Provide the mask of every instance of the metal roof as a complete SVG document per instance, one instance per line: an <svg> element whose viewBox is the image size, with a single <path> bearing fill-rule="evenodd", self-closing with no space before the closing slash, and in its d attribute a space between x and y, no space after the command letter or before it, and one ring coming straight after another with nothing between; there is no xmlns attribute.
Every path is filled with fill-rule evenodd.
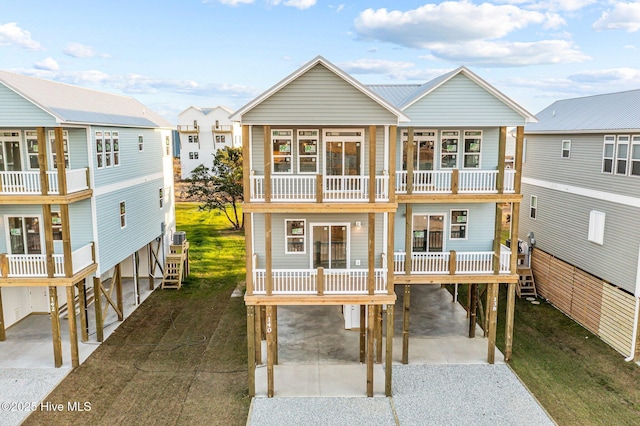
<svg viewBox="0 0 640 426"><path fill-rule="evenodd" d="M376 84L372 85L366 85L369 89L399 108L405 100L411 96L420 88L419 84Z"/></svg>
<svg viewBox="0 0 640 426"><path fill-rule="evenodd" d="M555 102L537 114L538 123L530 123L525 126L525 132L533 133L538 132L600 131L640 129L640 90L629 91L561 100Z"/></svg>
<svg viewBox="0 0 640 426"><path fill-rule="evenodd" d="M76 86L3 71L0 71L0 84L4 85L54 117L61 123L76 124L91 124L114 125L141 127L174 127L171 123L133 98L84 88Z"/></svg>

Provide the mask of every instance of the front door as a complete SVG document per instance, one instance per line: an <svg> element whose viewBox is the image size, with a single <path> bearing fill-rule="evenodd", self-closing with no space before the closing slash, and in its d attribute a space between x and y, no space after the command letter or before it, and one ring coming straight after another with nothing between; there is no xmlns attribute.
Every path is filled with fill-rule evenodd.
<svg viewBox="0 0 640 426"><path fill-rule="evenodd" d="M312 224L312 268L322 267L326 269L346 269L348 265L348 224Z"/></svg>
<svg viewBox="0 0 640 426"><path fill-rule="evenodd" d="M9 232L9 242L10 254L42 254L42 242L40 228L40 217L8 217L7 220Z"/></svg>
<svg viewBox="0 0 640 426"><path fill-rule="evenodd" d="M21 162L19 133L17 132L5 131L7 132L0 132L0 171L21 171L22 169Z"/></svg>
<svg viewBox="0 0 640 426"><path fill-rule="evenodd" d="M412 252L443 252L443 247L444 215L440 214L419 214L413 216L413 231Z"/></svg>

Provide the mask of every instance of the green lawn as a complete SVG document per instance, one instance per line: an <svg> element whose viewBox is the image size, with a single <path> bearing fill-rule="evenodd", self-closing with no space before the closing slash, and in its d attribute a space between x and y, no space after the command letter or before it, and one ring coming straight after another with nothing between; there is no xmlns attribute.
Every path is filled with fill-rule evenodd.
<svg viewBox="0 0 640 426"><path fill-rule="evenodd" d="M513 353L511 367L559 425L640 425L640 367L634 363L625 362L624 357L587 330L544 301L539 305L534 305L525 300L516 300ZM497 338L497 346L504 352L504 311L506 303L506 292L504 288L500 292ZM466 304L466 288L460 286L460 301Z"/></svg>

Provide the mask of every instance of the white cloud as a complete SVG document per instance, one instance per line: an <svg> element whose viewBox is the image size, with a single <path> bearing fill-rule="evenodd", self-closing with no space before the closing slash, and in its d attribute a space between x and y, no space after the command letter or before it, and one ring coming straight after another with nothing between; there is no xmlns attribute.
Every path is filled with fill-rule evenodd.
<svg viewBox="0 0 640 426"><path fill-rule="evenodd" d="M276 6L281 4L283 5L297 8L301 10L308 9L316 4L317 0L288 0L284 1L280 0L268 0L268 4Z"/></svg>
<svg viewBox="0 0 640 426"><path fill-rule="evenodd" d="M542 1L536 2L527 6L532 9L539 10L573 12L577 11L589 5L594 4L598 0L543 0ZM522 3L528 3L527 1Z"/></svg>
<svg viewBox="0 0 640 426"><path fill-rule="evenodd" d="M59 65L53 58L49 57L43 60L38 62L34 64L34 68L38 69L39 70L52 71L56 71L60 69Z"/></svg>
<svg viewBox="0 0 640 426"><path fill-rule="evenodd" d="M640 31L640 1L636 2L631 2L627 3L623 2L613 2L613 9L603 12L601 16L593 25L593 29L597 31L623 29L630 33Z"/></svg>
<svg viewBox="0 0 640 426"><path fill-rule="evenodd" d="M35 51L43 49L40 43L32 39L30 32L22 29L14 22L0 25L0 46L16 46Z"/></svg>
<svg viewBox="0 0 640 426"><path fill-rule="evenodd" d="M360 59L358 60L344 62L339 64L340 68L351 74L389 74L398 70L405 70L414 67L416 64L409 62L405 62L371 59Z"/></svg>
<svg viewBox="0 0 640 426"><path fill-rule="evenodd" d="M442 43L429 44L428 48L435 57L459 63L463 63L488 66L519 66L545 64L553 64L581 62L590 58L574 47L571 41L557 40L543 40L535 42L497 42L477 41L456 44Z"/></svg>
<svg viewBox="0 0 640 426"><path fill-rule="evenodd" d="M343 10L345 6L344 4L340 4L336 9L336 11L337 13Z"/></svg>
<svg viewBox="0 0 640 426"><path fill-rule="evenodd" d="M90 46L79 43L72 42L74 43L68 43L65 49L64 48L64 53L70 56L77 58L102 57L106 58L109 55L103 54L99 54Z"/></svg>
<svg viewBox="0 0 640 426"><path fill-rule="evenodd" d="M611 84L622 84L627 86L636 86L640 85L640 69L623 67L621 68L617 68L596 70L580 72L569 77L570 80L575 82L592 84L596 83Z"/></svg>
<svg viewBox="0 0 640 426"><path fill-rule="evenodd" d="M495 5L490 3L474 4L466 0L456 2L448 1L438 4L428 4L407 12L370 9L361 12L355 21L355 28L360 38L368 40L377 40L389 42L408 47L423 48L435 42L461 42L465 41L501 38L516 30L522 29L533 24L539 24L549 28L554 28L565 23L563 19L557 15L525 10L513 5Z"/></svg>

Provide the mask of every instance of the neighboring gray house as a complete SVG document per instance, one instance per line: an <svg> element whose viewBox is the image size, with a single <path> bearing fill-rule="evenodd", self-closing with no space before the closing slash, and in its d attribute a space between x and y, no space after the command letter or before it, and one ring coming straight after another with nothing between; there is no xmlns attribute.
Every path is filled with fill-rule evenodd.
<svg viewBox="0 0 640 426"><path fill-rule="evenodd" d="M175 223L173 188L171 140L172 125L134 99L6 72L0 72L0 309L0 341L5 339L5 328L33 313L52 313L53 330L60 327L57 310L79 292L82 313L83 293L95 289L95 296L104 292L103 282L108 281L111 290L121 282L120 277L159 274ZM59 336L54 332L55 366L62 364ZM111 301L122 303L121 291L117 291L108 297L96 299L102 302ZM77 363L77 343L72 337L72 360ZM69 315L75 315L76 309L68 309ZM83 340L88 338L82 329Z"/></svg>
<svg viewBox="0 0 640 426"><path fill-rule="evenodd" d="M640 90L556 101L538 114L539 122L526 125L522 185L521 235L534 239L532 265L539 293L624 355L638 359L638 322L640 287Z"/></svg>

